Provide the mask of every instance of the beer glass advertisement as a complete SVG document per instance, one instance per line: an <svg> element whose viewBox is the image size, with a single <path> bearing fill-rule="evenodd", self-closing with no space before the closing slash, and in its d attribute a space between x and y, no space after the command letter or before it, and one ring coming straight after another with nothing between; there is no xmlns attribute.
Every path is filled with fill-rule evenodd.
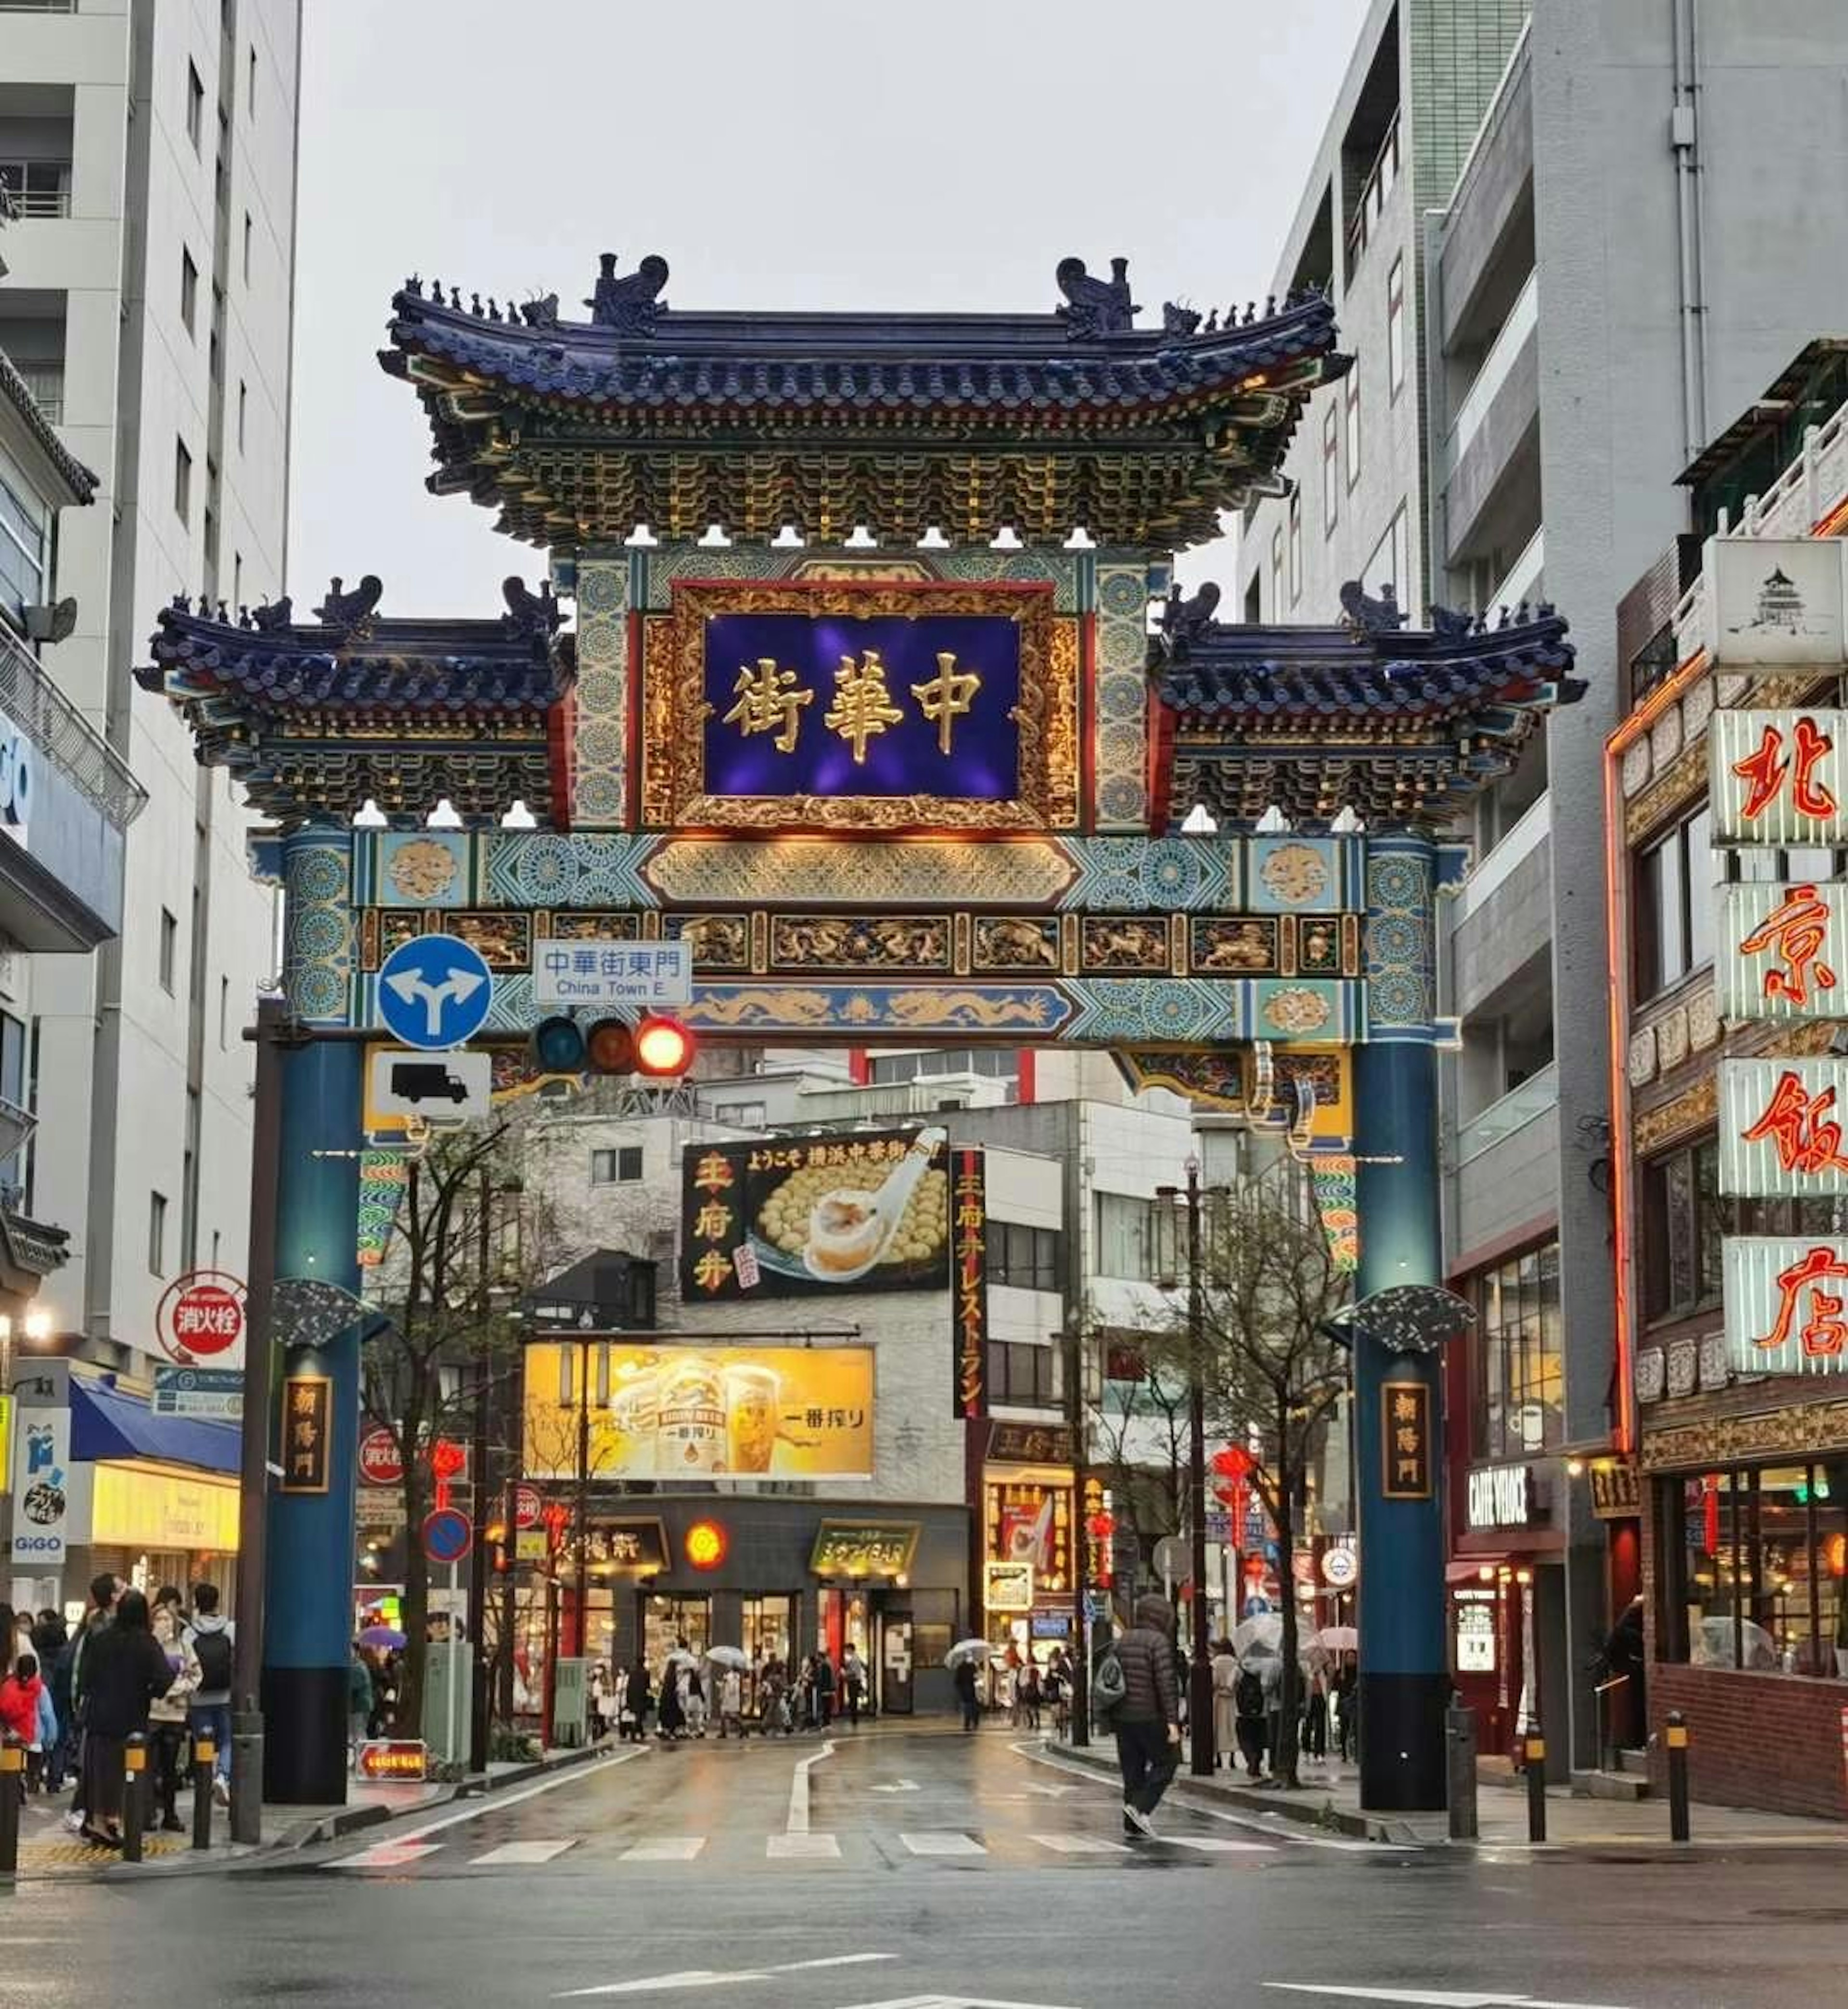
<svg viewBox="0 0 1848 2009"><path fill-rule="evenodd" d="M688 1302L825 1295L844 1290L944 1289L949 1285L947 1133L933 1128L894 1132L858 1132L798 1139L761 1139L690 1146L685 1153L681 1260L682 1294Z"/></svg>
<svg viewBox="0 0 1848 2009"><path fill-rule="evenodd" d="M532 1480L574 1479L577 1473L579 1377L587 1359L591 1381L588 1462L592 1480L862 1481L873 1473L873 1349L845 1346L802 1348L579 1345L536 1342L526 1348L525 1473Z"/></svg>

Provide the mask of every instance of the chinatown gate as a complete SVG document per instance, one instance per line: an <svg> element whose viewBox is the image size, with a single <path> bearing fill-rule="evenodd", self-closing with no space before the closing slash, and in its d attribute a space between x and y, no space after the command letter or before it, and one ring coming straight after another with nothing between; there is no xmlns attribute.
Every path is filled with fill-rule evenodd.
<svg viewBox="0 0 1848 2009"><path fill-rule="evenodd" d="M1223 319L1173 306L1140 328L1121 260L1105 282L1067 258L1053 311L1009 317L671 311L659 258L621 275L606 254L585 322L561 320L555 297L508 309L412 278L395 297L383 367L416 390L431 426L435 494L466 493L551 560L537 593L510 579L498 620L388 618L373 576L298 621L290 606L164 611L141 682L182 709L204 763L225 767L276 827L256 849L286 890L286 1008L307 1039L284 1052L275 1274L356 1288L363 1047L316 1034L376 1025L381 959L420 933L467 937L495 970L488 1040L519 1051L535 1023L534 939L691 942L696 989L683 1017L704 1041L871 1046L1071 1043L1110 1050L1133 1084L1166 1084L1207 1107L1291 1124L1318 1149L1353 1155L1360 1227L1358 1295L1439 1280L1434 902L1464 859L1435 836L1574 686L1563 623L1547 608L1493 628L1439 611L1428 632L1351 586L1342 625L1293 629L1216 622L1217 589L1173 595L1172 554L1219 534L1219 512L1278 488L1277 463L1312 393L1345 374L1329 304L1317 293ZM1357 1327L1367 1803L1398 1809L1443 1805L1444 1665L1436 1359L1388 1347ZM283 1372L327 1377L327 1491L271 1497L264 1681L268 1796L310 1803L342 1799L359 1341L356 1329L286 1353ZM426 827L445 799L464 827ZM1216 834L1181 834L1202 805ZM517 800L536 827L501 827Z"/></svg>

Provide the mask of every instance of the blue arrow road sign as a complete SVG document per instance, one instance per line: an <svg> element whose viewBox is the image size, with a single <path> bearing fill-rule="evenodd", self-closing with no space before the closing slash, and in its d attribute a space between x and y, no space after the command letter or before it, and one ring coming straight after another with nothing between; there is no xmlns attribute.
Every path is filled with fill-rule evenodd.
<svg viewBox="0 0 1848 2009"><path fill-rule="evenodd" d="M412 938L393 951L380 969L377 988L378 1012L389 1032L403 1043L425 1049L445 1049L465 1043L486 1022L492 1002L492 974L485 960L471 944L451 935L434 934Z"/></svg>

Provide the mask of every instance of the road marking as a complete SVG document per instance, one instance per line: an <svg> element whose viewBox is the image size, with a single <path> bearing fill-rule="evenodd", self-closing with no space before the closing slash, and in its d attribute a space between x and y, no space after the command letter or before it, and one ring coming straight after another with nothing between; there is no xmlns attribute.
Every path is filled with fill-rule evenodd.
<svg viewBox="0 0 1848 2009"><path fill-rule="evenodd" d="M1159 1839L1171 1844L1208 1852L1275 1852L1273 1845L1265 1842L1248 1841L1220 1837L1192 1837L1163 1834Z"/></svg>
<svg viewBox="0 0 1848 2009"><path fill-rule="evenodd" d="M1571 2003L1521 1994L1467 1991L1423 1990L1321 1984L1297 1984L1271 1982L1264 1984L1267 1988L1353 2000L1411 2005L1426 2005L1428 2009L1622 2009L1620 2005Z"/></svg>
<svg viewBox="0 0 1848 2009"><path fill-rule="evenodd" d="M684 1862L696 1859L705 1847L705 1837L665 1837L643 1841L623 1851L620 1859L628 1862Z"/></svg>
<svg viewBox="0 0 1848 2009"><path fill-rule="evenodd" d="M893 1795L916 1792L921 1790L917 1782L908 1778L903 1778L895 1781L873 1784L868 1788L871 1792L884 1795Z"/></svg>
<svg viewBox="0 0 1848 2009"><path fill-rule="evenodd" d="M763 1968L729 1972L708 1970L684 1970L665 1975L609 1983L565 1992L553 1998L562 2000L646 1993L656 1990L711 1987L766 1980L778 1975L883 1962L894 1959L897 1955L885 1952L867 1952L820 1958L771 1965Z"/></svg>
<svg viewBox="0 0 1848 2009"><path fill-rule="evenodd" d="M770 1835L766 1839L766 1857L770 1859L812 1858L839 1858L841 1852L837 1841L832 1834L812 1834L804 1831Z"/></svg>
<svg viewBox="0 0 1848 2009"><path fill-rule="evenodd" d="M988 1851L983 1844L960 1830L926 1833L904 1833L899 1837L903 1845L912 1854L920 1856L966 1856L986 1855Z"/></svg>
<svg viewBox="0 0 1848 2009"><path fill-rule="evenodd" d="M528 1801L570 1784L580 1783L607 1770L647 1754L647 1746L640 1746L561 1771L530 1786L487 1795L470 1802L458 1811L438 1816L402 1832L364 1853L367 1855L416 1841L452 1827ZM320 1865L324 1869L342 1869L361 1866L363 1858L350 1858Z"/></svg>
<svg viewBox="0 0 1848 2009"><path fill-rule="evenodd" d="M808 1833L809 1826L810 1770L816 1764L833 1756L835 1745L830 1741L824 1742L819 1751L797 1761L793 1770L785 1831L792 1835Z"/></svg>
<svg viewBox="0 0 1848 2009"><path fill-rule="evenodd" d="M576 1845L575 1838L558 1841L518 1841L505 1843L473 1859L471 1866L487 1866L544 1864Z"/></svg>
<svg viewBox="0 0 1848 2009"><path fill-rule="evenodd" d="M336 1869L366 1871L401 1868L438 1851L442 1844L398 1841L376 1844L358 1855L323 1867Z"/></svg>
<svg viewBox="0 0 1848 2009"><path fill-rule="evenodd" d="M1034 2004L938 1994L930 1994L890 1999L886 2001L849 2005L849 2009L1069 2009L1069 2005Z"/></svg>
<svg viewBox="0 0 1848 2009"><path fill-rule="evenodd" d="M1130 1854L1128 1844L1096 1837L1069 1834L1033 1834L1029 1839L1060 1854L1094 1855Z"/></svg>

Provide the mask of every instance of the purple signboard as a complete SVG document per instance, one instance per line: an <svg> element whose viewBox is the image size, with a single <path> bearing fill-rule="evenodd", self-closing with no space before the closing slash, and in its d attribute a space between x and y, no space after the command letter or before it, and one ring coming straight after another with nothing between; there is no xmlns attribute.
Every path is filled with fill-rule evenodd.
<svg viewBox="0 0 1848 2009"><path fill-rule="evenodd" d="M744 797L928 795L949 799L1010 801L1019 795L1020 629L1009 615L814 616L795 613L737 613L708 617L704 632L705 787L709 795Z"/></svg>

